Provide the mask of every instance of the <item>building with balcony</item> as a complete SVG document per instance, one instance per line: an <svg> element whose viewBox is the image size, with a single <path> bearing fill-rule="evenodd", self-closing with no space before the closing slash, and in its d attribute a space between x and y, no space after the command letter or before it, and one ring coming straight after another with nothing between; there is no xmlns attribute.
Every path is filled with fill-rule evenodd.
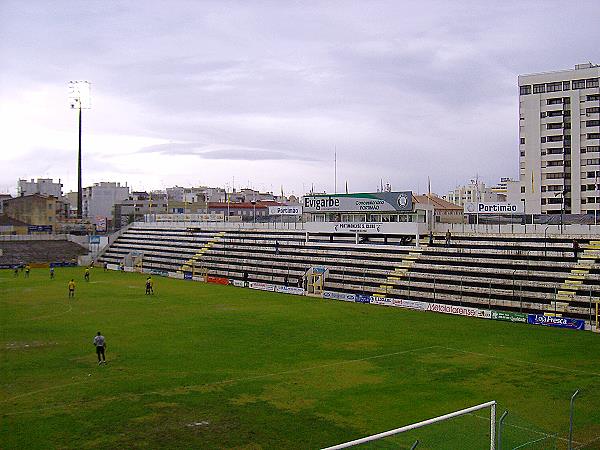
<svg viewBox="0 0 600 450"><path fill-rule="evenodd" d="M600 203L599 181L600 177L600 65L587 63L576 65L575 69L519 76L519 180L521 201L525 202L526 212L534 214L597 214Z"/></svg>

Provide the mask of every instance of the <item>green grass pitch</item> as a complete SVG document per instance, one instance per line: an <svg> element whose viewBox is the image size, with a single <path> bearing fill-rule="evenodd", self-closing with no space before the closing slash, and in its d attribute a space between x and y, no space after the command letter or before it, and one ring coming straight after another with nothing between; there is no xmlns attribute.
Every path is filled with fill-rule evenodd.
<svg viewBox="0 0 600 450"><path fill-rule="evenodd" d="M156 448L315 449L362 437L491 400L499 402L498 416L508 408L506 439L513 445L542 438L537 448L552 448L544 434L558 433L557 448L565 448L569 419L569 398L576 389L582 390L575 409L575 448L600 449L600 334L564 330L280 294L155 277L155 296L144 296L144 274L92 271L89 284L83 280L83 268L56 268L56 279L50 281L48 269L33 269L29 280L8 270L0 270L0 449L96 448ZM475 414L362 448L409 448L416 438L422 442L418 449L485 448L488 411ZM107 365L98 367L91 339L99 329L107 339ZM72 276L77 283L75 300L67 299L67 282Z"/></svg>

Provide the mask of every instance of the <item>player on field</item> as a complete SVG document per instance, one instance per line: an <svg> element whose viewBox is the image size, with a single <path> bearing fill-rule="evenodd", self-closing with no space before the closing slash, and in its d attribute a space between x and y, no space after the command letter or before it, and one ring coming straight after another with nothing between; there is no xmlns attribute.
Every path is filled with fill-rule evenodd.
<svg viewBox="0 0 600 450"><path fill-rule="evenodd" d="M105 338L99 330L93 340L93 344L95 347L98 360L98 365L106 364L105 353L106 345Z"/></svg>
<svg viewBox="0 0 600 450"><path fill-rule="evenodd" d="M16 266L14 268L14 277L18 277L19 275L19 268L20 267Z"/></svg>
<svg viewBox="0 0 600 450"><path fill-rule="evenodd" d="M86 267L84 277L85 281L89 282L90 278L90 271L89 267Z"/></svg>
<svg viewBox="0 0 600 450"><path fill-rule="evenodd" d="M152 276L148 276L146 280L146 287L145 294L148 295L153 294L153 279L150 277Z"/></svg>
<svg viewBox="0 0 600 450"><path fill-rule="evenodd" d="M75 293L75 284L74 279L72 279L68 282L69 298L70 298L74 297Z"/></svg>
<svg viewBox="0 0 600 450"><path fill-rule="evenodd" d="M30 272L31 267L30 266L28 263L25 267L25 277L28 278L29 278Z"/></svg>
<svg viewBox="0 0 600 450"><path fill-rule="evenodd" d="M54 265L53 267L51 264L50 269L50 279L54 279L55 277Z"/></svg>

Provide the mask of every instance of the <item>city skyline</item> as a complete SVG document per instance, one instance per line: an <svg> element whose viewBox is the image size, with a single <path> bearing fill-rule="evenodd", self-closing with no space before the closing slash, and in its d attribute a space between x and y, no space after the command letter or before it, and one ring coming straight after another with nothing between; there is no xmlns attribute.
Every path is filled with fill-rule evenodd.
<svg viewBox="0 0 600 450"><path fill-rule="evenodd" d="M3 2L0 7L1 103L0 191L15 193L17 178L61 178L65 192L77 189L77 114L69 108L67 83L72 79L92 82L92 109L83 113L83 186L102 181L126 182L134 189L159 189L175 185L199 185L249 187L263 191L300 195L310 190L334 191L334 151L337 155L337 192L344 190L348 180L350 191L375 191L382 180L398 190L426 191L429 177L433 191L442 194L478 175L490 186L503 177L518 178L518 74L568 69L586 61L600 62L597 48L600 32L594 22L600 7L593 1L579 1L576 8L562 8L559 2L504 2L500 4L428 2L410 2L273 4L262 2L176 2L167 10L162 2L145 2L143 10L134 3L87 2L83 5L65 2ZM555 10L562 11L559 22Z"/></svg>

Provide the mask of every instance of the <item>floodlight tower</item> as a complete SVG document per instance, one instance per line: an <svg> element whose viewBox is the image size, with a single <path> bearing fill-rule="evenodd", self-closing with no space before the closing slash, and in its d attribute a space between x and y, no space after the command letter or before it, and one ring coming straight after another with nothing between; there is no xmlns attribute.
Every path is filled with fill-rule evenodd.
<svg viewBox="0 0 600 450"><path fill-rule="evenodd" d="M81 147L82 137L82 109L91 109L91 98L90 94L91 86L90 82L86 81L69 81L69 97L71 109L78 109L79 112L78 117L78 186L77 209L77 218L82 220L82 171L81 167L82 157Z"/></svg>

